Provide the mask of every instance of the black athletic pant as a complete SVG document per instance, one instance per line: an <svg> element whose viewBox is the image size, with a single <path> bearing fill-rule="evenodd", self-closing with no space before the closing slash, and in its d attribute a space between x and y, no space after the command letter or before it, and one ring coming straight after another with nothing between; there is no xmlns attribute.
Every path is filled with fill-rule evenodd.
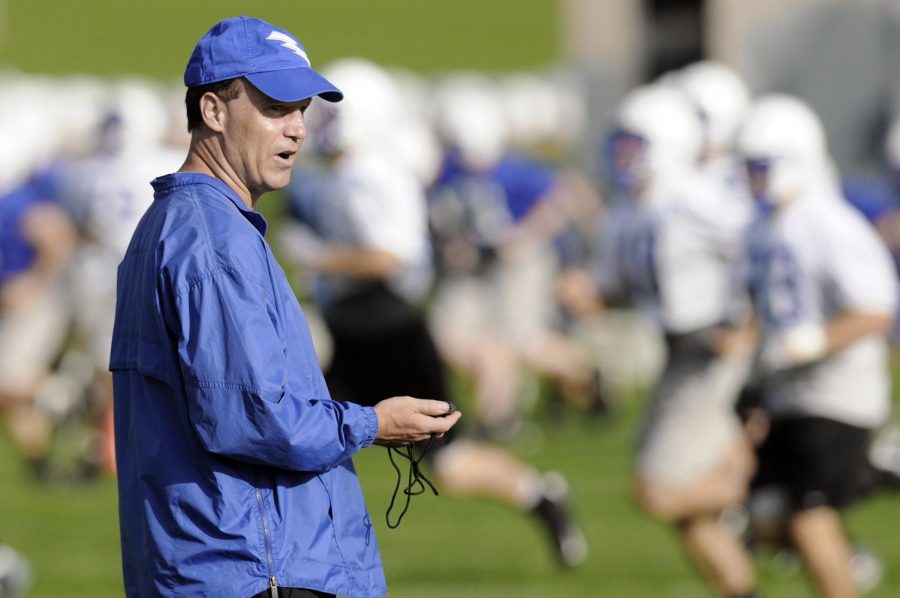
<svg viewBox="0 0 900 598"><path fill-rule="evenodd" d="M333 340L334 354L324 377L333 399L371 406L384 399L395 396L406 396L450 402L446 368L440 356L424 316L420 310L381 284L372 284L323 309L323 316ZM432 451L448 444L455 435L455 427L433 445Z"/></svg>
<svg viewBox="0 0 900 598"><path fill-rule="evenodd" d="M334 352L331 364L326 373L326 380L333 397L369 406L389 397L407 395L419 398L449 401L445 369L423 315L420 311L381 285L373 285L322 311L325 321L333 340Z"/></svg>

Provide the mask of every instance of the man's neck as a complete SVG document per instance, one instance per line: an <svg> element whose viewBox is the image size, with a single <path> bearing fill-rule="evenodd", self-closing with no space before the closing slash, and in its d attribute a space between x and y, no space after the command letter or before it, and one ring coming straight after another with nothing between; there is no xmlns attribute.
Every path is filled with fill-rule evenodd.
<svg viewBox="0 0 900 598"><path fill-rule="evenodd" d="M251 192L236 174L225 158L218 143L213 136L194 136L185 161L178 172L198 173L209 175L222 181L231 188L248 208L253 209L257 198L252 196Z"/></svg>

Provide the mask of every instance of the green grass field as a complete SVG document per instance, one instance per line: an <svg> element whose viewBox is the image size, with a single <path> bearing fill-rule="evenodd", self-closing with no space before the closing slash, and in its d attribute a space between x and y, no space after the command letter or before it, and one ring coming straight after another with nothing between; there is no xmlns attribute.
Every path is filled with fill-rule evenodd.
<svg viewBox="0 0 900 598"><path fill-rule="evenodd" d="M616 420L601 428L586 424L571 414L555 427L541 426L542 438L536 447L531 441L525 458L539 467L561 470L570 478L591 546L589 561L574 571L556 569L540 530L533 522L508 509L483 500L425 496L416 497L399 530L387 529L383 518L395 477L383 448L366 449L357 462L382 549L392 597L542 597L546 596L640 598L711 596L682 555L670 530L641 518L627 500L628 453L637 421L639 400L624 404ZM112 479L86 487L48 489L34 483L4 445L0 450L0 540L21 549L33 562L38 575L32 596L77 597L114 597L122 594L118 544L115 484ZM896 532L899 497L882 497L860 505L850 512L849 525L855 535L884 558L885 580L871 596L888 598L900 592L900 536ZM763 596L791 598L811 595L801 573L775 566L769 559L758 559Z"/></svg>
<svg viewBox="0 0 900 598"><path fill-rule="evenodd" d="M548 65L559 57L556 0L530 0L514 3L497 0L455 0L451 2L424 2L420 0L343 0L339 2L306 2L282 0L255 2L244 0L0 0L0 53L0 67L15 67L26 72L53 73L83 72L103 75L142 74L165 79L179 79L196 40L219 19L244 13L264 19L295 33L306 47L315 66L339 57L358 55L390 65L403 66L429 73L464 68L475 68L499 71Z"/></svg>

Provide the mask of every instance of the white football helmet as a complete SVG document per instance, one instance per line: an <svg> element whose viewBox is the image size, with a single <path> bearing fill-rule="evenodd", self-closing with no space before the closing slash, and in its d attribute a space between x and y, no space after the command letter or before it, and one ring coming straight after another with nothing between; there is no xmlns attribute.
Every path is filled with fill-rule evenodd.
<svg viewBox="0 0 900 598"><path fill-rule="evenodd" d="M502 101L509 123L510 145L526 150L571 149L578 137L583 133L587 118L587 112L582 90L579 86L579 80L562 71L543 74L528 72L516 72L500 79Z"/></svg>
<svg viewBox="0 0 900 598"><path fill-rule="evenodd" d="M149 80L129 77L116 81L109 91L110 99L106 107L106 116L117 121L119 126L116 134L120 137L115 141L118 145L115 149L125 152L139 152L158 147L162 142L168 123L168 114L162 90L158 84Z"/></svg>
<svg viewBox="0 0 900 598"><path fill-rule="evenodd" d="M675 82L693 104L700 115L704 131L705 150L714 152L728 149L732 144L735 135L750 105L751 97L745 82L735 71L721 63L710 61L701 61L687 66L677 75Z"/></svg>
<svg viewBox="0 0 900 598"><path fill-rule="evenodd" d="M527 148L532 147L552 138L556 124L560 119L558 113L560 106L550 82L536 74L523 72L507 76L501 82L502 99L510 125L510 142L517 146Z"/></svg>
<svg viewBox="0 0 900 598"><path fill-rule="evenodd" d="M810 185L828 176L829 166L824 129L817 115L806 103L795 97L781 94L773 94L761 97L751 108L738 134L737 141L737 152L747 165L752 192L756 200L764 206L773 207L779 205L801 193Z"/></svg>
<svg viewBox="0 0 900 598"><path fill-rule="evenodd" d="M403 114L403 97L398 86L387 71L379 65L366 59L350 57L338 60L326 66L322 71L323 75L344 92L344 98L340 103L313 102L307 114L307 118L313 142L319 149L327 153L362 149L368 146L382 144Z"/></svg>
<svg viewBox="0 0 900 598"><path fill-rule="evenodd" d="M433 90L431 81L428 77L406 68L393 66L388 69L390 76L403 98L403 106L405 111L410 114L414 120L425 121L430 119L433 99Z"/></svg>
<svg viewBox="0 0 900 598"><path fill-rule="evenodd" d="M635 89L624 98L614 118L615 128L609 146L610 174L614 183L627 187L644 183L671 172L694 167L700 151L702 134L699 120L684 95L671 87L651 84Z"/></svg>
<svg viewBox="0 0 900 598"><path fill-rule="evenodd" d="M423 121L413 118L408 118L401 122L392 132L388 141L388 146L393 154L398 158L402 164L408 167L422 186L426 188L435 182L440 172L443 156L441 145L436 133Z"/></svg>
<svg viewBox="0 0 900 598"><path fill-rule="evenodd" d="M55 158L61 146L63 129L60 125L63 114L58 108L57 98L52 81L46 78L23 76L0 91L0 148L0 193L25 182L33 174L43 168Z"/></svg>
<svg viewBox="0 0 900 598"><path fill-rule="evenodd" d="M509 125L497 85L490 79L474 74L458 74L442 81L437 85L434 119L438 134L445 146L458 151L465 165L475 171L487 170L496 164L507 150L509 137Z"/></svg>
<svg viewBox="0 0 900 598"><path fill-rule="evenodd" d="M83 75L71 75L58 78L55 84L55 99L52 109L62 140L60 150L63 154L76 157L85 155L96 150L98 130L104 116L104 108L110 96L110 84L98 77ZM183 110L183 90L182 93L182 112Z"/></svg>

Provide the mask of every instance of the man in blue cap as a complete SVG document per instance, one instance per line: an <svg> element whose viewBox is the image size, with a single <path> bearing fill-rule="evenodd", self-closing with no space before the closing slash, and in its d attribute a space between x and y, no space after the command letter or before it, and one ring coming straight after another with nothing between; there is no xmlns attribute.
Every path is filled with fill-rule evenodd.
<svg viewBox="0 0 900 598"><path fill-rule="evenodd" d="M253 209L261 194L287 185L295 158L306 136L304 112L314 96L338 102L343 94L312 69L303 46L290 33L257 19L238 17L219 22L198 43L185 70L186 102L192 140L186 161L178 172L154 180L155 199L138 226L118 273L117 312L110 367L114 377L120 520L125 588L127 596L375 596L387 592L378 549L351 456L372 443L411 443L447 432L460 417L446 402L403 397L388 398L372 408L331 401L319 368L307 324L286 278L265 241L266 221Z"/></svg>

